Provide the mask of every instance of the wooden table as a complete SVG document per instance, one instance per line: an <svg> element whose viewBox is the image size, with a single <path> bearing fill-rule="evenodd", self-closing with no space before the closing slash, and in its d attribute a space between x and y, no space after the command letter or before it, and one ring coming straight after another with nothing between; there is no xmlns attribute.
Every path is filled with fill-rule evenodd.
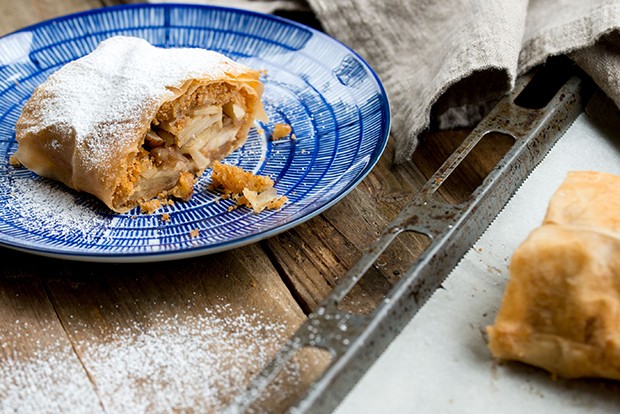
<svg viewBox="0 0 620 414"><path fill-rule="evenodd" d="M0 273L0 412L47 410L54 412L164 412L217 410L229 402L336 285L338 280L463 138L468 131L428 132L409 164L392 165L393 144L367 178L343 200L319 216L269 240L227 252L180 261L142 265L122 264L93 264L54 260L0 248L0 258L4 264ZM424 241L407 235L390 248L350 294L343 306L353 312L367 313L400 278L410 262L424 249ZM0 35L54 16L109 5L115 2L94 0L32 1L0 0ZM505 143L494 141L482 146L454 179L442 186L441 196L452 203L465 199L505 151ZM303 356L287 380L295 395L321 370L327 360L320 352ZM269 401L270 412L287 402Z"/></svg>

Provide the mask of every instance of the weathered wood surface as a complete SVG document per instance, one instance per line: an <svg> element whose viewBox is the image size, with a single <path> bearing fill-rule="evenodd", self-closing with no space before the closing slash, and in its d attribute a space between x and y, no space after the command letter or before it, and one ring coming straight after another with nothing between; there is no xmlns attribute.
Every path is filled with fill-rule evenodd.
<svg viewBox="0 0 620 414"><path fill-rule="evenodd" d="M0 330L0 412L9 411L30 398L32 408L51 407L50 411L133 412L203 411L216 409L234 397L230 394L244 384L329 292L363 251L404 206L466 134L466 130L431 134L409 164L393 166L391 144L375 169L350 195L321 215L289 231L261 243L219 254L174 262L143 265L102 265L53 260L0 248ZM348 311L367 313L400 278L412 260L423 250L426 240L409 235L398 239L341 305ZM0 35L54 16L116 3L108 0L32 1L0 0ZM506 146L500 143L486 146L454 183L446 184L440 194L449 202L458 202L468 195L481 180L480 170L487 170ZM295 370L295 386L303 387L327 360L322 354L310 353ZM191 387L183 379L169 377L187 371L190 380L206 378L195 373L213 367L206 359L214 355L218 358L216 378L210 389ZM188 365L174 370L173 364ZM248 352L234 352L232 346ZM154 368L152 373L139 368ZM220 393L207 398L209 392Z"/></svg>
<svg viewBox="0 0 620 414"><path fill-rule="evenodd" d="M55 17L102 6L102 2L98 0L64 0L60 1L54 0L4 0L0 2L0 35L2 35L32 24Z"/></svg>

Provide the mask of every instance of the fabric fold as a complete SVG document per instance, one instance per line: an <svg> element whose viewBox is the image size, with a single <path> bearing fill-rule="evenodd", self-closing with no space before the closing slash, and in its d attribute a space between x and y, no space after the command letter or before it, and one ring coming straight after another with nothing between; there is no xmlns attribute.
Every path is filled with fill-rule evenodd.
<svg viewBox="0 0 620 414"><path fill-rule="evenodd" d="M418 143L418 136L432 124L442 128L475 124L494 103L511 89L517 76L544 62L550 55L569 54L619 106L620 102L619 52L620 2L613 0L597 0L586 2L574 0L525 0L512 1L446 0L442 2L385 0L343 0L336 2L324 0L308 0L311 7L328 32L361 54L377 72L384 83L392 103L393 117L392 135L396 142L395 162L400 163L409 160Z"/></svg>

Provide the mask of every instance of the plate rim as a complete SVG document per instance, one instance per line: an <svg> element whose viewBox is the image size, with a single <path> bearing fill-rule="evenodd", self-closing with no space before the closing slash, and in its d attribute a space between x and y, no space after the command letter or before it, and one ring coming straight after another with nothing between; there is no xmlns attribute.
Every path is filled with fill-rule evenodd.
<svg viewBox="0 0 620 414"><path fill-rule="evenodd" d="M345 49L357 59L371 75L381 101L382 120L385 126L380 137L380 144L374 148L368 163L347 186L330 201L295 219L279 226L233 240L218 243L162 252L153 251L136 253L78 252L63 252L59 249L44 248L20 243L10 243L0 240L0 246L27 253L58 259L87 262L114 263L137 263L179 260L219 253L256 243L289 230L319 215L340 201L357 187L376 165L384 152L389 140L392 120L389 97L378 75L366 60L347 45L323 32L295 21L279 16L234 7L179 3L135 3L101 7L58 16L29 25L0 36L0 42L12 35L51 25L58 22L116 10L139 9L199 9L220 10L240 14L251 15L257 18L272 20L306 30L325 41L334 43Z"/></svg>

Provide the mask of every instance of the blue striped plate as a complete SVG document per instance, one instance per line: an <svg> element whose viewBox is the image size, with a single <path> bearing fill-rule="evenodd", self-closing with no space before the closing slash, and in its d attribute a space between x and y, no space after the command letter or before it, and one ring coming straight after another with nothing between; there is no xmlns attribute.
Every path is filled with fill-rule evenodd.
<svg viewBox="0 0 620 414"><path fill-rule="evenodd" d="M0 38L0 153L3 158L0 168L0 245L39 254L76 260L128 262L178 259L230 249L272 236L311 218L337 202L357 185L376 163L386 145L390 122L389 106L385 92L376 74L357 54L332 38L305 26L272 16L228 8L185 5L134 5L99 9L46 21ZM225 162L271 177L276 181L276 189L291 200L280 210L254 214L245 207L229 212L230 200L219 200L218 195L209 191L210 173L201 177L192 200L168 206L151 215L141 215L136 211L115 215L92 196L72 191L61 185L9 165L9 159L16 149L14 127L22 107L36 86L65 63L89 53L104 39L115 35L130 35L144 38L153 44L165 47L201 47L215 50L257 69L266 69L264 103L271 121L253 129L245 146L226 158ZM292 125L296 139L269 140L269 132L277 122ZM162 221L163 213L169 214L170 220Z"/></svg>

